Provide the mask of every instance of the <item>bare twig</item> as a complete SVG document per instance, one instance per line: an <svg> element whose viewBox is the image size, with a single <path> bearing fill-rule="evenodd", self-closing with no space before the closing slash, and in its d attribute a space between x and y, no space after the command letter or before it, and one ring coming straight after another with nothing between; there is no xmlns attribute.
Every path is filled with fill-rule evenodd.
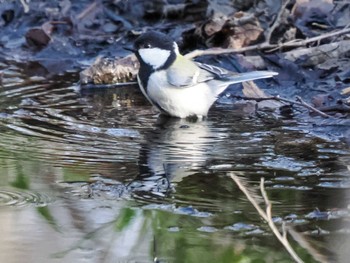
<svg viewBox="0 0 350 263"><path fill-rule="evenodd" d="M98 4L98 2L96 1L94 2L89 5L79 14L78 14L76 18L79 20L83 19L84 18L88 15L92 13L96 8Z"/></svg>
<svg viewBox="0 0 350 263"><path fill-rule="evenodd" d="M255 198L251 195L250 194L247 189L242 183L238 176L237 177L234 173L230 173L230 176L235 182L239 188L246 196L249 201L254 207L258 212L261 217L266 221L268 221L268 218L266 214L263 210L259 205Z"/></svg>
<svg viewBox="0 0 350 263"><path fill-rule="evenodd" d="M343 103L341 104L339 104L328 106L321 107L318 109L324 112L331 112L346 113L350 113L350 107Z"/></svg>
<svg viewBox="0 0 350 263"><path fill-rule="evenodd" d="M348 27L346 27L340 30L337 30L327 33L314 37L308 39L302 40L295 40L289 41L281 44L275 45L277 46L268 51L270 52L279 49L283 47L297 47L304 46L310 43L314 42L318 42L324 39L325 39L336 36L342 35L348 33L350 33L350 28Z"/></svg>
<svg viewBox="0 0 350 263"><path fill-rule="evenodd" d="M267 194L264 188L264 178L261 178L260 189L266 205L266 212L261 208L255 199L251 196L247 190L240 181L239 177L234 174L235 173L230 173L230 176L235 182L240 189L246 196L247 198L255 208L258 212L259 214L268 224L273 233L285 248L291 256L295 262L299 263L303 263L303 260L299 257L291 246L287 239L287 236L285 232L281 233L280 233L272 219L272 207L271 203L268 198Z"/></svg>
<svg viewBox="0 0 350 263"><path fill-rule="evenodd" d="M260 184L260 189L266 205L266 214L268 219L267 222L270 228L274 234L286 249L288 252L296 262L303 262L303 260L299 257L291 246L287 238L287 236L285 230L285 228L282 234L280 233L272 219L272 205L268 198L267 194L264 187L264 179L262 176Z"/></svg>
<svg viewBox="0 0 350 263"><path fill-rule="evenodd" d="M281 24L281 20L282 18L283 12L285 12L287 6L290 2L292 0L285 0L285 3L281 5L281 7L277 16L273 24L268 30L266 34L266 42L269 43L270 43L272 34L273 32L276 28L278 26Z"/></svg>
<svg viewBox="0 0 350 263"><path fill-rule="evenodd" d="M236 49L232 48L225 49L221 48L212 48L204 50L195 50L185 55L188 58L193 58L198 56L209 55L215 55L231 53L242 53L247 51L260 50L269 50L270 52L284 47L299 47L304 46L308 44L332 37L339 36L345 34L350 33L350 27L345 27L345 28L320 35L318 36L303 40L294 40L279 44L269 44L268 42Z"/></svg>
<svg viewBox="0 0 350 263"><path fill-rule="evenodd" d="M321 263L332 262L332 257L328 250L322 249L322 253L314 247L305 236L291 228L292 227L287 227L286 232L287 230L289 235L302 247L306 250L307 250L310 255L316 260Z"/></svg>
<svg viewBox="0 0 350 263"><path fill-rule="evenodd" d="M21 3L23 7L25 13L28 13L30 9L29 6L25 0L20 0Z"/></svg>
<svg viewBox="0 0 350 263"><path fill-rule="evenodd" d="M225 49L221 48L212 48L204 50L195 50L185 55L185 57L190 58L192 58L205 55L216 55L232 53L242 53L248 51L258 50L262 50L272 48L276 46L277 45L271 45L267 43L261 43L263 44L259 44L236 49L234 48L229 48Z"/></svg>
<svg viewBox="0 0 350 263"><path fill-rule="evenodd" d="M307 103L298 96L296 101L280 97L280 96L260 97L248 97L237 95L231 95L231 97L244 100L253 100L258 102L263 101L269 100L273 100L281 102L287 103L304 107L325 118L327 118L331 117L331 116L319 110Z"/></svg>
<svg viewBox="0 0 350 263"><path fill-rule="evenodd" d="M296 98L298 102L300 102L301 105L307 108L316 113L325 118L329 118L331 116L327 114L306 103L300 96L297 96Z"/></svg>

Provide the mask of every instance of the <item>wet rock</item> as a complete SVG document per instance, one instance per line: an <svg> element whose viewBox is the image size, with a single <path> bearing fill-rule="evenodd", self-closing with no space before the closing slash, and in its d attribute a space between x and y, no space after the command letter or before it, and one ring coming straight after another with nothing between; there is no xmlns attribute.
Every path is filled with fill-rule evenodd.
<svg viewBox="0 0 350 263"><path fill-rule="evenodd" d="M90 83L97 84L110 84L128 82L136 81L136 76L138 71L139 65L137 59L133 54L124 58L118 59L117 60L106 58L98 58L91 66L80 73L80 80L82 85Z"/></svg>

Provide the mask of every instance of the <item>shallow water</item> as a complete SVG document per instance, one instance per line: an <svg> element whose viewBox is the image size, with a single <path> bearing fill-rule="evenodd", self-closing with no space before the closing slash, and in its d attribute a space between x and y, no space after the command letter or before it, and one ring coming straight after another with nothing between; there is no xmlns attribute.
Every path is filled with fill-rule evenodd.
<svg viewBox="0 0 350 263"><path fill-rule="evenodd" d="M0 262L23 262L24 258L33 262L270 262L291 262L291 258L278 242L251 204L230 177L230 173L236 174L255 196L260 196L259 185L261 176L265 178L265 187L273 206L273 219L279 227L283 221L309 240L316 254L324 254L328 261L346 262L349 255L349 192L349 153L347 144L335 133L322 133L323 119L317 119L313 123L300 117L277 117L272 114L243 118L232 113L232 105L223 103L215 106L206 120L196 122L183 120L159 118L134 86L104 90L80 90L76 83L78 76L74 73L46 78L32 75L18 63L4 64L0 65L3 71L2 86L0 90L0 251ZM301 257L307 262L317 261L299 243L288 237L291 243Z"/></svg>

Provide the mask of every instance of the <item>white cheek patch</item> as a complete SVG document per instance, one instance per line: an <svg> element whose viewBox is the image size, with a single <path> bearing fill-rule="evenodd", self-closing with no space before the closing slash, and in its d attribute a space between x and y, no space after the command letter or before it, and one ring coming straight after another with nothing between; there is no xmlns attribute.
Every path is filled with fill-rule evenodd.
<svg viewBox="0 0 350 263"><path fill-rule="evenodd" d="M157 48L150 48L146 49L139 49L139 54L144 62L147 64L151 65L154 69L161 68L159 67L163 66L168 59L170 55L170 51L168 50L161 49Z"/></svg>
<svg viewBox="0 0 350 263"><path fill-rule="evenodd" d="M173 47L176 54L179 54L179 49L177 44L175 43L177 42L174 42Z"/></svg>

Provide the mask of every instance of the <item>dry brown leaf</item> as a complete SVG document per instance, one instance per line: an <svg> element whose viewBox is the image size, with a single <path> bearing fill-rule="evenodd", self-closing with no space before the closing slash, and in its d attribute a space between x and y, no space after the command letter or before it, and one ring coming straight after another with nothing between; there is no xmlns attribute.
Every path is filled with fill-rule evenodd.
<svg viewBox="0 0 350 263"><path fill-rule="evenodd" d="M256 42L263 32L263 31L258 20L254 14L240 11L235 13L228 17L224 15L218 15L214 16L200 27L197 27L196 34L205 39L207 46L212 47L235 48L239 48L251 45L252 43Z"/></svg>
<svg viewBox="0 0 350 263"><path fill-rule="evenodd" d="M227 18L222 16L220 17L215 17L207 23L205 24L203 29L204 29L205 34L210 37L211 36L223 29L222 28L227 20Z"/></svg>
<svg viewBox="0 0 350 263"><path fill-rule="evenodd" d="M256 25L260 23L254 24L250 24L250 23L239 27L235 27L234 30L234 34L229 37L228 40L227 48L241 48L247 46L248 46L254 42L259 38L263 31L263 29L258 25Z"/></svg>
<svg viewBox="0 0 350 263"><path fill-rule="evenodd" d="M29 46L37 48L42 48L47 46L51 39L51 38L43 29L39 28L31 28L33 29L29 29L25 35L26 42L27 42Z"/></svg>
<svg viewBox="0 0 350 263"><path fill-rule="evenodd" d="M245 96L249 98L263 98L270 97L252 81L248 81L250 82L244 82L242 83L243 87L243 90L242 91L244 95ZM273 100L263 100L265 101L258 102L258 107L261 108L266 108L275 109L280 108L283 104L277 101Z"/></svg>

